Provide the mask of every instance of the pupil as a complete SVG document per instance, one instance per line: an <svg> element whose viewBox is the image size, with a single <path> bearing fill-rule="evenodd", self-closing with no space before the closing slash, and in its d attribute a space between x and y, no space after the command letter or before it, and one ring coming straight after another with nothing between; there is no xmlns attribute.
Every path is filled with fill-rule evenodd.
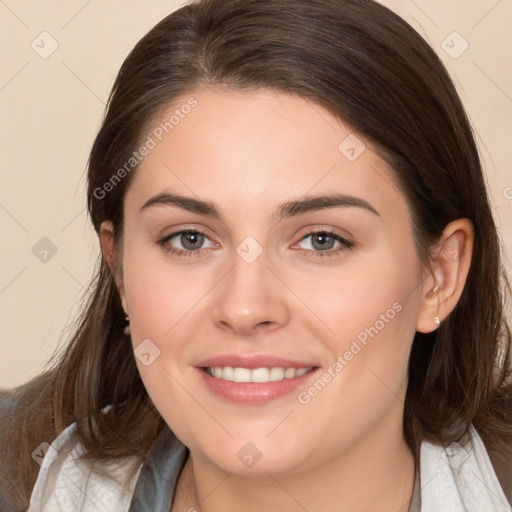
<svg viewBox="0 0 512 512"><path fill-rule="evenodd" d="M314 235L312 240L312 244L315 249L323 250L330 249L332 248L332 244L334 241L333 237L330 236L326 234L317 234L315 235Z"/></svg>
<svg viewBox="0 0 512 512"><path fill-rule="evenodd" d="M186 232L181 234L181 242L184 248L188 250L194 250L200 248L204 240L204 236L199 233L190 232Z"/></svg>

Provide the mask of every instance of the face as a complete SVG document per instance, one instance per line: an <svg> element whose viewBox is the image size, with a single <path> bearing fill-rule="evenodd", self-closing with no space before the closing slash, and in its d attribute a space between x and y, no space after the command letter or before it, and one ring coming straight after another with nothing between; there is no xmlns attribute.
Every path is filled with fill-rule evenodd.
<svg viewBox="0 0 512 512"><path fill-rule="evenodd" d="M151 399L167 423L194 455L229 472L291 472L314 467L392 432L401 431L408 358L418 316L422 270L414 244L410 210L388 167L365 140L319 106L301 98L265 90L254 92L231 92L203 89L179 99L160 117L163 124L179 109L171 129L150 132L153 144L134 175L124 199L123 281L119 291L130 319L131 335L141 376Z"/></svg>

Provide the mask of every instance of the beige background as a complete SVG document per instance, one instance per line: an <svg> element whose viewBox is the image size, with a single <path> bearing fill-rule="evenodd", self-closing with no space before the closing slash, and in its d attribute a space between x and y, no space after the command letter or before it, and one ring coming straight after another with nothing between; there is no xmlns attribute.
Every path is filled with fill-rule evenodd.
<svg viewBox="0 0 512 512"><path fill-rule="evenodd" d="M65 343L82 291L87 286L99 247L85 210L85 169L89 150L102 118L105 103L116 73L124 58L139 38L160 19L184 2L157 0L150 2L107 0L54 1L0 0L0 32L2 36L2 65L0 71L0 106L2 118L0 138L0 223L2 231L2 248L0 252L0 386L16 386L39 373L59 342ZM388 0L383 2L409 21L430 43L441 56L454 79L471 118L484 161L495 213L499 225L506 254L512 253L512 81L510 49L512 45L512 0ZM33 248L44 237L48 238L58 251L43 263L33 252ZM450 45L452 53L462 50L465 41L470 45L465 52L455 59L443 50L442 43ZM39 55L52 49L52 44L59 46L46 60ZM509 274L512 266L508 255Z"/></svg>

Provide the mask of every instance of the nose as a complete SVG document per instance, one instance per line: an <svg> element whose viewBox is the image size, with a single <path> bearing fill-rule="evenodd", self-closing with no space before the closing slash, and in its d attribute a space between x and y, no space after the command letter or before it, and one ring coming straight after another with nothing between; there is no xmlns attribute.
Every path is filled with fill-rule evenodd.
<svg viewBox="0 0 512 512"><path fill-rule="evenodd" d="M212 319L215 325L228 332L241 336L245 336L260 332L270 332L284 326L289 322L290 314L286 295L287 289L277 277L275 273L268 268L268 262L265 253L251 263L247 262L236 253L233 257L233 265L227 274L215 288L214 304L212 308Z"/></svg>

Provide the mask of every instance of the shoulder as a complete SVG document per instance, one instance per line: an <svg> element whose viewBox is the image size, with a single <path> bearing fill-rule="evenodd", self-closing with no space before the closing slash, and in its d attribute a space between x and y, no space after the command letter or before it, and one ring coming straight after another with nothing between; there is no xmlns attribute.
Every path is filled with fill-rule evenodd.
<svg viewBox="0 0 512 512"><path fill-rule="evenodd" d="M510 504L512 505L512 456L506 457L500 456L488 450L488 455L497 478L502 489Z"/></svg>
<svg viewBox="0 0 512 512"><path fill-rule="evenodd" d="M13 493L14 482L10 481L8 472L9 464L8 455L6 449L9 443L7 438L10 430L9 425L10 412L15 403L15 401L10 393L6 390L0 390L0 510L17 510Z"/></svg>
<svg viewBox="0 0 512 512"><path fill-rule="evenodd" d="M28 499L39 468L32 458L32 453L43 440L51 440L57 435L55 431L49 389L49 374L43 374L28 383L13 389L0 389L0 510L18 511L25 510L28 504Z"/></svg>
<svg viewBox="0 0 512 512"><path fill-rule="evenodd" d="M76 432L76 422L68 427L49 445L44 448L39 472L30 501L28 512L44 512L54 510L65 510L69 512L84 512L102 510L115 510L121 512L128 510L141 467L140 461L135 457L120 458L113 461L106 461L84 458L84 451Z"/></svg>

